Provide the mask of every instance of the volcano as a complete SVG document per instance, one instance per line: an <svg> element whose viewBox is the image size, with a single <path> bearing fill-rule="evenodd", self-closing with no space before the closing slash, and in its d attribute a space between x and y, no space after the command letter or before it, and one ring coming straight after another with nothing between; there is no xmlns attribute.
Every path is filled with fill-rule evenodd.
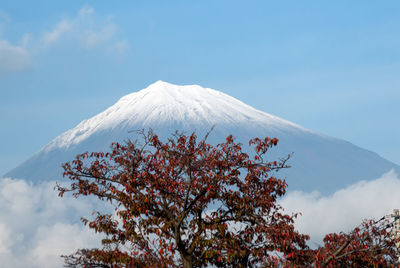
<svg viewBox="0 0 400 268"><path fill-rule="evenodd" d="M400 167L375 153L356 146L346 141L315 132L283 119L256 109L230 96L219 91L195 85L181 86L159 81L144 89L124 96L116 103L104 111L89 119L83 121L74 128L58 136L29 159L6 174L5 177L22 178L36 183L51 180L61 180L62 163L73 160L76 154L88 151L107 151L112 142L138 138L135 130L151 129L162 138L167 138L177 130L190 134L194 131L200 139L214 126L208 141L213 144L222 142L230 133L246 146L250 138L259 137L276 137L280 140L278 146L270 151L270 161L293 153L289 163L292 167L281 171L275 176L286 179L290 190L318 191L322 193L330 193L360 180L374 179L392 169L400 172Z"/></svg>

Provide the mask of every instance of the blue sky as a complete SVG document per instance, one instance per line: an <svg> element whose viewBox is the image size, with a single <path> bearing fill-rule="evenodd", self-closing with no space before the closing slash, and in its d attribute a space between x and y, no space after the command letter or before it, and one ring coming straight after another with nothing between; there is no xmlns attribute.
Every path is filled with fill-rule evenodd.
<svg viewBox="0 0 400 268"><path fill-rule="evenodd" d="M371 150L400 165L400 1L167 1L8 1L0 0L0 175L4 173L28 158L52 139L85 119L102 111L124 95L143 88L158 80L179 84L198 84L220 90L266 112L279 116L313 130L349 141L364 148Z"/></svg>

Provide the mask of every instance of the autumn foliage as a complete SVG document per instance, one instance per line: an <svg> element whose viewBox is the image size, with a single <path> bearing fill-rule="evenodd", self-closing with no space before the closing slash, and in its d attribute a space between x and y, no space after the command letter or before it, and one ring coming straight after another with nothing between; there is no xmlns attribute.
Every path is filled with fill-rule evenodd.
<svg viewBox="0 0 400 268"><path fill-rule="evenodd" d="M392 237L390 230L392 230L392 225L388 219L383 218L378 221L366 220L359 226L349 233L329 234L325 236L323 246L313 251L314 262L319 266L336 267L398 267L399 263L398 261L399 253L395 245L400 239Z"/></svg>
<svg viewBox="0 0 400 268"><path fill-rule="evenodd" d="M333 234L326 237L324 246L312 251L306 244L308 236L296 232L293 224L297 215L286 215L276 201L285 194L286 182L275 177L277 171L288 167L286 163L289 157L271 162L265 160L268 150L279 142L276 138L254 139L248 143L254 150L252 158L242 149L242 145L236 142L231 135L222 143L214 147L206 142L207 136L199 142L195 134L188 136L176 133L164 143L153 132L143 133L141 142L114 143L108 153L84 153L79 155L72 162L64 164L64 176L71 180L68 187L56 186L61 196L70 191L75 197L90 195L115 205L115 214L106 214L99 211L92 220L83 219L84 224L108 237L102 241L102 247L97 249L82 249L71 255L64 256L66 265L72 267L198 267L210 265L218 267L251 267L256 266L273 267L332 266L375 265L393 264L397 261L394 243L385 229L379 229L375 224L367 223L350 234Z"/></svg>

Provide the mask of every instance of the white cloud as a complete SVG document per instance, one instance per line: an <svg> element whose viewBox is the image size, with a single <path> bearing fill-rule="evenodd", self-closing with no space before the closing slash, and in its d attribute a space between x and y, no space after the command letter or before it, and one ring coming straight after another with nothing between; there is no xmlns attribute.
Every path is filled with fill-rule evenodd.
<svg viewBox="0 0 400 268"><path fill-rule="evenodd" d="M32 55L52 46L65 42L72 46L76 46L81 49L88 50L99 48L120 56L124 54L129 48L129 44L125 41L120 40L117 36L118 28L112 21L110 16L103 18L95 15L94 9L89 6L83 6L77 13L75 17L61 20L50 30L37 37L30 33L25 33L18 44L14 44L2 35L5 31L6 25L10 22L10 18L5 13L0 10L0 75L10 72L16 72L25 70L31 66L33 61Z"/></svg>
<svg viewBox="0 0 400 268"><path fill-rule="evenodd" d="M85 31L87 32L82 32L80 41L84 48L89 49L104 43L111 39L114 35L117 29L116 25L110 24L103 27L103 28L96 31L89 29Z"/></svg>
<svg viewBox="0 0 400 268"><path fill-rule="evenodd" d="M1 223L0 224L0 255L3 254L8 254L9 252L9 246L12 242L11 238L10 237L10 232L6 225Z"/></svg>
<svg viewBox="0 0 400 268"><path fill-rule="evenodd" d="M91 244L94 246L100 245L100 242L95 239L92 231L77 224L71 224L57 223L51 226L40 226L37 230L34 239L36 242L33 248L29 252L29 258L33 263L38 264L42 267L61 267L63 263L63 259L58 256L63 255L68 255L74 252L79 248ZM49 260L53 260L50 264Z"/></svg>
<svg viewBox="0 0 400 268"><path fill-rule="evenodd" d="M93 8L89 6L85 6L78 11L75 17L68 19L64 19L57 23L51 31L44 33L41 39L44 46L47 47L62 42L71 42L76 44L83 49L88 50L100 47L110 48L119 53L124 52L129 47L126 42L119 40L116 35L117 35L118 27L111 21L110 17L103 19L96 16Z"/></svg>
<svg viewBox="0 0 400 268"><path fill-rule="evenodd" d="M20 71L25 69L30 65L31 59L30 54L25 46L14 45L10 44L8 40L0 40L0 74L5 72L9 72Z"/></svg>
<svg viewBox="0 0 400 268"><path fill-rule="evenodd" d="M61 254L69 254L80 248L98 247L100 243L100 236L84 226L80 221L80 217L91 217L91 211L98 209L104 209L104 203L94 201L90 199L76 199L69 197L60 198L53 188L56 182L49 182L33 185L21 179L0 179L0 258L4 267L58 267L62 266ZM296 212L302 212L295 224L298 230L311 235L311 246L321 242L322 237L327 233L343 231L349 231L360 223L365 218L380 218L385 215L391 213L393 208L400 208L400 196L397 191L400 187L400 178L392 171L373 181L362 181L339 191L330 196L322 196L316 192L309 193L299 192L288 193L280 202L287 213Z"/></svg>
<svg viewBox="0 0 400 268"><path fill-rule="evenodd" d="M53 30L44 34L43 39L43 43L46 45L50 45L60 40L61 37L65 34L69 32L73 29L73 23L67 20L62 20L55 26Z"/></svg>
<svg viewBox="0 0 400 268"><path fill-rule="evenodd" d="M113 49L120 55L126 54L124 53L129 49L129 45L128 42L124 41L117 41L113 44L112 49Z"/></svg>
<svg viewBox="0 0 400 268"><path fill-rule="evenodd" d="M94 9L92 7L88 6L85 6L81 8L78 13L79 16L83 16L90 15L94 13Z"/></svg>
<svg viewBox="0 0 400 268"><path fill-rule="evenodd" d="M51 182L34 185L30 184L23 180L11 179L0 179L0 258L3 267L61 267L63 261L60 257L61 254L69 255L79 248L99 246L101 238L80 222L80 216L90 217L93 210L98 209L100 204L86 199L76 199L69 197L60 198L53 189L55 182Z"/></svg>
<svg viewBox="0 0 400 268"><path fill-rule="evenodd" d="M0 10L0 75L6 72L10 72L21 71L25 69L30 65L31 59L30 53L27 49L28 42L29 40L28 35L24 35L19 45L11 44L9 40L1 37L5 31L6 25L10 22L10 18L7 14Z"/></svg>
<svg viewBox="0 0 400 268"><path fill-rule="evenodd" d="M302 232L311 235L311 244L316 243L321 243L324 234L343 231L350 231L355 227L360 224L363 219L369 219L373 218L378 219L386 215L391 213L393 209L400 208L400 196L399 192L400 186L400 180L398 176L394 171L391 171L372 181L362 181L336 192L330 196L322 196L317 192L307 193L298 191L287 194L280 202L287 213L296 212L301 212L303 215L298 217L295 224L298 230Z"/></svg>

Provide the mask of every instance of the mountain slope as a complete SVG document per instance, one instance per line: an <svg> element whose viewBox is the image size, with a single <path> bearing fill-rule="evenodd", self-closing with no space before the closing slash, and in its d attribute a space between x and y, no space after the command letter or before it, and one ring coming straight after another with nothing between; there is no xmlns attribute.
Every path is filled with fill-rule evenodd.
<svg viewBox="0 0 400 268"><path fill-rule="evenodd" d="M279 138L280 142L277 148L271 151L271 159L284 156L294 151L291 161L292 168L277 175L288 177L290 189L317 190L326 193L331 192L361 179L372 179L391 169L400 170L398 166L380 157L374 153L360 148L345 141L319 134L280 118L257 110L230 96L218 91L194 85L188 86L179 86L159 81L144 89L122 97L118 102L103 112L79 124L74 128L57 137L31 158L5 175L9 177L23 178L37 182L43 180L60 179L62 172L61 163L72 160L76 154L86 151L102 151L107 150L112 142L136 138L134 130L146 129L151 128L162 137L167 137L176 130L182 130L188 133L195 131L200 138L215 124L215 128L210 137L210 143L222 142L227 135L232 134L240 141L247 144L249 138L270 136Z"/></svg>

